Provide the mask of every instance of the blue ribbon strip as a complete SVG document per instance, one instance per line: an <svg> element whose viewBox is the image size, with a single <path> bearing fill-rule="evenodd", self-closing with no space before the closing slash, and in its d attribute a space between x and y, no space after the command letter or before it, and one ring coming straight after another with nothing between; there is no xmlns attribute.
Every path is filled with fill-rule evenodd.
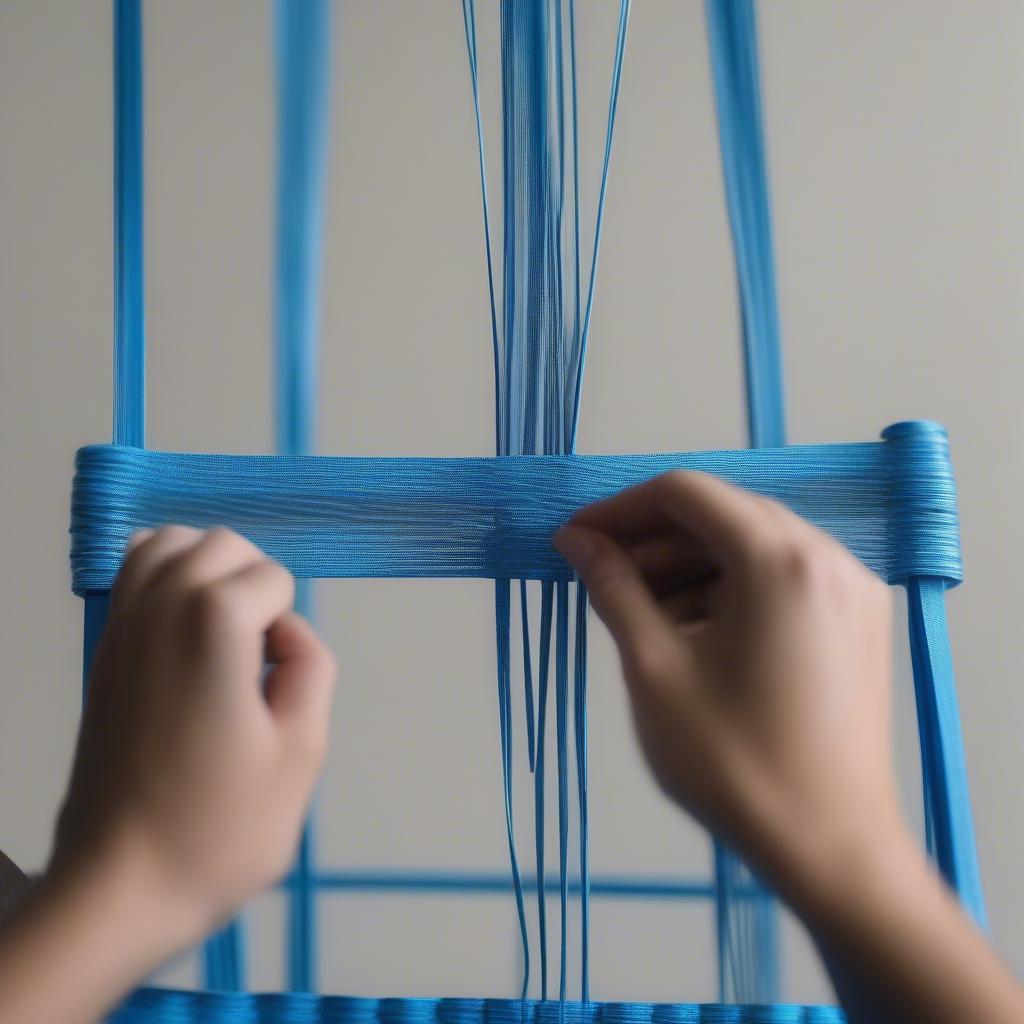
<svg viewBox="0 0 1024 1024"><path fill-rule="evenodd" d="M300 577L465 577L569 581L574 574L551 545L551 535L580 507L672 469L702 470L775 498L843 542L889 583L923 575L958 582L961 576L955 493L944 430L933 424L916 421L888 428L883 442L695 453L617 456L526 456L487 458L360 458L317 456L241 456L167 453L115 446L91 446L79 451L72 500L72 562L74 590L81 593L109 588L132 531L172 521L200 527L221 523L239 531Z"/></svg>

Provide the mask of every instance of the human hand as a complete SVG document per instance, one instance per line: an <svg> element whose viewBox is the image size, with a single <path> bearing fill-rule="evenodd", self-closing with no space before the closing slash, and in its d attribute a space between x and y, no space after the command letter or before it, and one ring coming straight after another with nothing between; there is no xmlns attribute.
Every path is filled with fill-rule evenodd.
<svg viewBox="0 0 1024 1024"><path fill-rule="evenodd" d="M82 864L115 863L123 876L146 877L146 891L163 902L150 910L182 925L174 945L195 941L250 895L275 881L288 867L326 750L335 669L332 657L305 620L293 613L294 582L289 572L238 535L222 528L205 532L173 526L135 536L111 595L110 619L93 667L72 779L58 828L52 868L62 875ZM265 661L272 665L264 681Z"/></svg>
<svg viewBox="0 0 1024 1024"><path fill-rule="evenodd" d="M555 545L578 572L619 649L640 742L653 773L666 793L748 857L774 884L783 886L818 860L834 860L837 847L877 842L886 827L904 831L890 761L891 600L887 586L843 547L777 503L700 473L672 472L580 511L554 538Z"/></svg>

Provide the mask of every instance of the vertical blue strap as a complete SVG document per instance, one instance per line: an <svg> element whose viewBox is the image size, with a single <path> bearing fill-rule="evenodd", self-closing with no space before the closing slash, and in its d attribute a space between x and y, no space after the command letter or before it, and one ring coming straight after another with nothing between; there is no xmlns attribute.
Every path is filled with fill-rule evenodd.
<svg viewBox="0 0 1024 1024"><path fill-rule="evenodd" d="M145 340L143 227L144 205L143 170L143 107L142 32L140 0L114 0L114 337L113 442L141 448L144 444L145 384Z"/></svg>
<svg viewBox="0 0 1024 1024"><path fill-rule="evenodd" d="M308 454L314 446L322 232L327 150L327 124L329 85L330 13L328 0L274 0L277 69L277 221L275 267L276 447L279 454ZM315 990L316 941L313 818L306 823L300 842L289 899L288 980L292 991ZM311 613L311 593L307 582L297 586L296 609L305 616Z"/></svg>
<svg viewBox="0 0 1024 1024"><path fill-rule="evenodd" d="M768 175L762 122L757 31L754 0L706 0L706 12L727 205L733 241L741 308L749 431L752 447L777 447L785 444L785 421L779 321Z"/></svg>
<svg viewBox="0 0 1024 1024"><path fill-rule="evenodd" d="M779 322L767 167L762 124L757 31L754 0L706 0L706 14L726 197L736 265L741 312L749 441L752 447L781 446L786 440ZM737 859L716 840L715 857L720 999L735 998L745 1002L774 1002L778 995L777 926L773 902L768 899L736 899L733 892L748 874Z"/></svg>
<svg viewBox="0 0 1024 1024"><path fill-rule="evenodd" d="M576 589L576 613L574 651L574 685L577 788L580 822L579 860L581 905L581 1002L589 1002L589 907L590 885L589 850L588 744L587 719L587 689L588 673L587 620L588 598L586 588L580 582Z"/></svg>
<svg viewBox="0 0 1024 1024"><path fill-rule="evenodd" d="M911 649L919 728L929 848L941 872L979 926L986 927L986 916L975 843L972 815L954 674L945 613L944 581L930 578L912 578L906 582Z"/></svg>
<svg viewBox="0 0 1024 1024"><path fill-rule="evenodd" d="M277 451L282 454L304 454L314 449L322 233L327 149L327 125L329 82L330 6L327 0L274 0L277 65L277 216L275 270L276 407Z"/></svg>

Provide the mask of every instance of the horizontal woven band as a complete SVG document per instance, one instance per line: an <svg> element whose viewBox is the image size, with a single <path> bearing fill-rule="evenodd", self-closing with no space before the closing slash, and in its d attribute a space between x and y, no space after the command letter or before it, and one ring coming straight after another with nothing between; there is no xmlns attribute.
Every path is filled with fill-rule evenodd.
<svg viewBox="0 0 1024 1024"><path fill-rule="evenodd" d="M246 993L207 993L141 988L109 1018L110 1024L205 1024L212 1021L234 1024L844 1024L846 1016L836 1007L787 1005L755 1006L712 1004L590 1003L501 999L378 999L291 993L253 995Z"/></svg>
<svg viewBox="0 0 1024 1024"><path fill-rule="evenodd" d="M888 428L881 442L713 452L596 456L514 456L494 458L389 458L191 454L158 452L122 446L89 446L78 451L72 501L72 576L76 593L108 589L118 570L128 538L137 529L175 522L200 527L222 524L237 530L300 577L458 577L570 580L573 572L551 545L551 535L581 507L672 469L702 470L776 499L841 541L882 577L893 584L914 576L940 577L954 583L962 578L956 500L945 432L935 424L914 421Z"/></svg>

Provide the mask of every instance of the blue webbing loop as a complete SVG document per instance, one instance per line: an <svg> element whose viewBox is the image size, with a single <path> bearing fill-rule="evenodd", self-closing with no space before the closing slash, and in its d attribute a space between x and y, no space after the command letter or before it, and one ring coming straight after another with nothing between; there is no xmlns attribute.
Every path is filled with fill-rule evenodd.
<svg viewBox="0 0 1024 1024"><path fill-rule="evenodd" d="M314 447L314 424L323 214L327 153L327 121L329 89L330 12L328 0L275 0L274 9L277 68L277 220L275 266L276 437L277 452L287 455L307 453ZM292 991L308 991L315 987L316 959L315 892L311 880L314 869L314 826L311 812L300 839L295 870L296 884L291 888L289 905L288 980ZM303 581L296 589L295 610L308 617L312 609L310 587Z"/></svg>
<svg viewBox="0 0 1024 1024"><path fill-rule="evenodd" d="M752 447L777 447L785 444L785 422L779 322L768 178L762 122L756 15L753 0L707 0L705 5L723 172L740 298L749 440ZM777 923L772 900L735 902L730 894L735 880L749 873L739 860L715 839L714 861L721 894L717 914L719 997L750 1001L773 1002L778 998Z"/></svg>

